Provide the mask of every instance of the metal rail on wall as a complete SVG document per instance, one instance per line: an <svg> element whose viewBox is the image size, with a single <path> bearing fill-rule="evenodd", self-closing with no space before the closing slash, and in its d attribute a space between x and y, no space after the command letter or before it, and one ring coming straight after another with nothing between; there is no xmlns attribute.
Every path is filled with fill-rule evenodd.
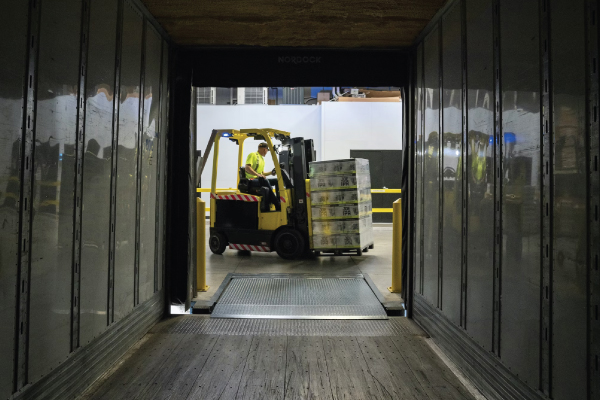
<svg viewBox="0 0 600 400"><path fill-rule="evenodd" d="M379 194L386 193L401 193L401 189L390 189L384 188L386 189L371 189L371 193L375 193ZM394 208L390 207L391 208L373 208L372 211L374 213L392 213ZM238 191L234 188L223 188L221 189L215 189L219 192L231 192L233 193ZM199 193L210 193L210 188L198 188L195 190ZM210 212L210 208L206 208L206 212Z"/></svg>

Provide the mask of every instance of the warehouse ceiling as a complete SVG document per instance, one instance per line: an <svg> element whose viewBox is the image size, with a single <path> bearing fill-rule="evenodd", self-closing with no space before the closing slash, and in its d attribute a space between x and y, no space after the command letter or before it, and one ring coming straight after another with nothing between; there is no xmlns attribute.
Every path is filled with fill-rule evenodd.
<svg viewBox="0 0 600 400"><path fill-rule="evenodd" d="M409 46L447 0L297 0L219 0L215 1L187 0L141 0L168 33L175 43L183 45L214 46L320 47L351 48L361 47L392 48Z"/></svg>

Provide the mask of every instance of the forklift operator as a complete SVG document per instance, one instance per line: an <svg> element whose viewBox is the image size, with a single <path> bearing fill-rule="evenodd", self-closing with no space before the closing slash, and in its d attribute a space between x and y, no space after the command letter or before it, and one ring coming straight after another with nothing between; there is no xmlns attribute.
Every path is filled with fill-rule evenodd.
<svg viewBox="0 0 600 400"><path fill-rule="evenodd" d="M270 202L275 205L277 211L281 210L280 200L275 194L272 189L272 186L270 180L266 179L266 176L275 174L274 170L270 172L264 172L264 166L265 164L264 157L268 151L267 143L261 142L258 147L258 152L250 153L247 158L245 167L246 177L249 181L249 187L267 187L270 194ZM276 179L275 181L272 183L276 183Z"/></svg>

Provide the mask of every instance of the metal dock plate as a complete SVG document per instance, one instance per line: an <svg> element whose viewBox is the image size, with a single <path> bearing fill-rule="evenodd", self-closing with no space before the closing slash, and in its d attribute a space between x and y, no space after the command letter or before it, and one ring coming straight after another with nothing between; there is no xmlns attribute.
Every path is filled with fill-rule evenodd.
<svg viewBox="0 0 600 400"><path fill-rule="evenodd" d="M387 315L383 307L363 277L349 278L325 277L318 278L304 277L258 277L233 277L220 297L212 313L212 318L253 318L276 319L387 319Z"/></svg>

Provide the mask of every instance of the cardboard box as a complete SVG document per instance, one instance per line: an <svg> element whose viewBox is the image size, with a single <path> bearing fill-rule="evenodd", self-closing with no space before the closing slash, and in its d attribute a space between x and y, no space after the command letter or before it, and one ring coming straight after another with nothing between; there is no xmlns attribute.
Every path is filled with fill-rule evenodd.
<svg viewBox="0 0 600 400"><path fill-rule="evenodd" d="M360 175L350 175L328 176L321 176L310 179L310 187L311 193L314 191L349 189L371 189L370 175L364 174Z"/></svg>
<svg viewBox="0 0 600 400"><path fill-rule="evenodd" d="M332 97L332 95L331 91L321 91L317 93L317 104L320 104L325 101L330 101Z"/></svg>
<svg viewBox="0 0 600 400"><path fill-rule="evenodd" d="M339 190L332 190L314 191L310 193L311 205L317 205L346 204L350 204L370 201L372 200L371 193L371 189L357 189Z"/></svg>
<svg viewBox="0 0 600 400"><path fill-rule="evenodd" d="M369 160L365 159L358 158L354 159L348 159L325 161L309 162L309 177L316 177L326 175L347 175L370 174Z"/></svg>
<svg viewBox="0 0 600 400"><path fill-rule="evenodd" d="M327 235L313 235L312 239L313 243L313 248L317 250L334 250L363 249L373 244L373 240L372 231L368 232L349 234Z"/></svg>
<svg viewBox="0 0 600 400"><path fill-rule="evenodd" d="M313 235L332 235L346 233L358 233L365 232L372 229L372 216L371 215L351 220L335 220L313 221L312 228Z"/></svg>
<svg viewBox="0 0 600 400"><path fill-rule="evenodd" d="M370 215L372 212L372 207L370 202L364 202L366 203L352 204L331 205L313 206L311 207L312 219L316 220L349 219L357 219L361 217Z"/></svg>
<svg viewBox="0 0 600 400"><path fill-rule="evenodd" d="M398 100L401 96L401 92L398 90L393 91L387 90L382 90L364 89L360 89L360 93L361 92L365 94L367 98L398 98Z"/></svg>

